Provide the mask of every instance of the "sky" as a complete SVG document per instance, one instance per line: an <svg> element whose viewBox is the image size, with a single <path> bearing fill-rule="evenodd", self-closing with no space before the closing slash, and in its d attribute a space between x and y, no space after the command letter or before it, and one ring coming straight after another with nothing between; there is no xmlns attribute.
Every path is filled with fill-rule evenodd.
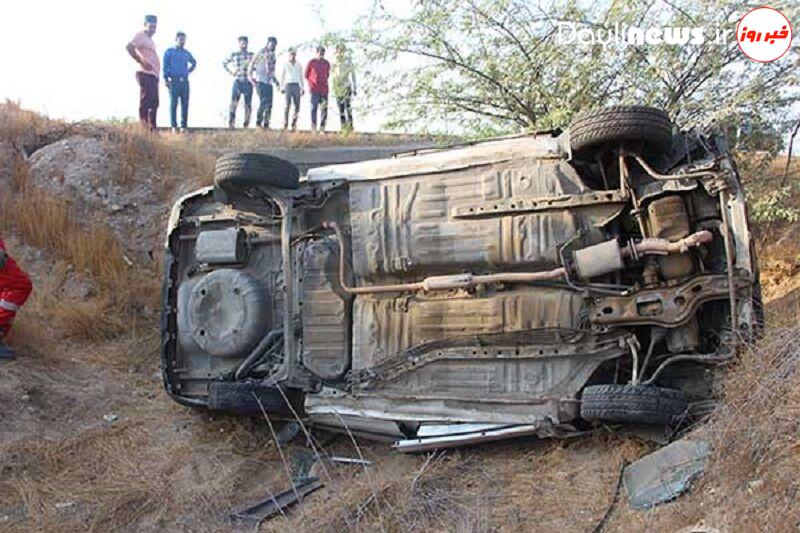
<svg viewBox="0 0 800 533"><path fill-rule="evenodd" d="M237 0L233 2L176 0L16 0L4 2L4 27L0 35L0 99L20 101L23 107L68 120L138 117L138 87L135 80L136 65L124 47L142 27L144 14L156 14L160 20L154 38L160 57L174 42L175 33L180 30L187 34L187 48L199 62L191 78L189 126L225 126L233 78L223 70L222 61L238 48L237 37L246 34L250 39L250 50L255 51L265 45L268 36L273 35L278 39L278 69L285 60L285 50L292 45L312 43L326 32L345 29L372 4L370 0ZM169 126L169 97L162 80L158 116L158 125ZM380 127L381 116L360 117L356 114L356 128L363 131L375 131ZM307 94L302 103L299 128L310 127L310 108ZM272 125L282 123L283 97L276 91ZM332 100L328 129L338 129L338 113ZM298 58L304 65L313 55L313 50L300 50ZM236 123L241 124L243 114L241 102ZM254 110L258 100L254 94Z"/></svg>

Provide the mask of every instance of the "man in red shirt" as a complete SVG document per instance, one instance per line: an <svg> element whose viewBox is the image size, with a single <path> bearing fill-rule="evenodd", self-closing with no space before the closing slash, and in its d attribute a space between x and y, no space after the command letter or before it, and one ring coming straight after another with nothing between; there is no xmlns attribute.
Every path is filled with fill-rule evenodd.
<svg viewBox="0 0 800 533"><path fill-rule="evenodd" d="M3 339L10 329L16 313L28 298L32 290L31 280L28 276L7 253L4 243L0 237L0 360L14 359L15 355L13 351L3 343Z"/></svg>
<svg viewBox="0 0 800 533"><path fill-rule="evenodd" d="M316 50L318 55L308 63L305 72L305 77L308 83L311 96L311 114L312 130L317 131L317 110L320 109L320 131L324 132L327 119L328 95L329 91L328 82L331 67L329 62L324 57L326 49L322 46L318 46Z"/></svg>

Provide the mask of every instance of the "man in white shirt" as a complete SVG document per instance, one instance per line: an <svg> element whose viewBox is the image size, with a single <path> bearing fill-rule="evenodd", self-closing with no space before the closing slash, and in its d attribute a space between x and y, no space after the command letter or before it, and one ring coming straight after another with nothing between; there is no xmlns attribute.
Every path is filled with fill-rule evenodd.
<svg viewBox="0 0 800 533"><path fill-rule="evenodd" d="M281 90L285 95L284 124L284 130L288 129L289 123L289 114L291 105L294 104L294 111L292 121L292 131L296 129L300 106L300 99L304 92L304 74L302 65L296 59L296 51L293 47L288 50L289 59L283 66L280 82Z"/></svg>

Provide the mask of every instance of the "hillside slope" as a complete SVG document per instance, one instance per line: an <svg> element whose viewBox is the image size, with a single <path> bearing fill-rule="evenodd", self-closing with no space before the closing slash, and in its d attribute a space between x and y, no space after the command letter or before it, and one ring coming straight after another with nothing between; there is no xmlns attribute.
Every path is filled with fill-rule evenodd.
<svg viewBox="0 0 800 533"><path fill-rule="evenodd" d="M180 193L209 181L214 155L234 144L266 142L255 133L229 137L155 137L115 126L61 124L5 104L0 107L0 230L16 258L33 276L37 288L16 323L12 341L20 356L0 369L0 528L15 531L162 531L230 531L227 513L288 487L290 477L306 469L315 452L369 459L371 466L316 463L311 469L326 485L297 508L261 525L263 531L554 531L592 531L612 501L621 466L656 448L632 437L604 434L567 441L526 439L427 455L408 456L394 453L385 445L314 432L317 448L308 448L301 437L279 447L274 436L281 429L267 420L225 417L183 407L168 399L160 382L158 309L160 233L169 204ZM623 496L611 513L606 531L675 531L701 524L723 530L774 530L800 522L800 508L793 501L800 488L800 395L798 307L800 280L800 235L790 226L772 222L759 237L769 329L764 340L729 368L721 387L724 401L709 421L693 429L714 443L714 455L704 476L691 492L674 502L646 512L630 510ZM272 146L299 147L319 139L276 135L265 137ZM780 179L778 165L763 179ZM800 185L800 172L789 178L795 189ZM334 145L337 137L323 137L322 142Z"/></svg>

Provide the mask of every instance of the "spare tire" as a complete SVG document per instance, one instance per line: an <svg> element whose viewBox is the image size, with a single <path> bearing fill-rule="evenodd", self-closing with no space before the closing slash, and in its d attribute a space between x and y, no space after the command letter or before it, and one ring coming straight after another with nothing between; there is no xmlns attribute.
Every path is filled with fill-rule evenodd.
<svg viewBox="0 0 800 533"><path fill-rule="evenodd" d="M607 145L616 146L622 143L627 143L635 149L641 147L648 151L663 152L670 148L672 136L672 123L667 113L660 109L644 106L612 106L607 108L592 109L578 114L570 123L570 142L573 153L582 156Z"/></svg>
<svg viewBox="0 0 800 533"><path fill-rule="evenodd" d="M228 153L218 158L216 162L214 180L215 186L225 191L236 190L256 186L268 186L285 189L297 189L299 185L299 170L295 165L288 161L271 155L259 153Z"/></svg>
<svg viewBox="0 0 800 533"><path fill-rule="evenodd" d="M584 388L581 404L581 417L587 420L614 423L656 425L675 425L687 413L689 402L682 391L646 385L614 384L588 386Z"/></svg>

